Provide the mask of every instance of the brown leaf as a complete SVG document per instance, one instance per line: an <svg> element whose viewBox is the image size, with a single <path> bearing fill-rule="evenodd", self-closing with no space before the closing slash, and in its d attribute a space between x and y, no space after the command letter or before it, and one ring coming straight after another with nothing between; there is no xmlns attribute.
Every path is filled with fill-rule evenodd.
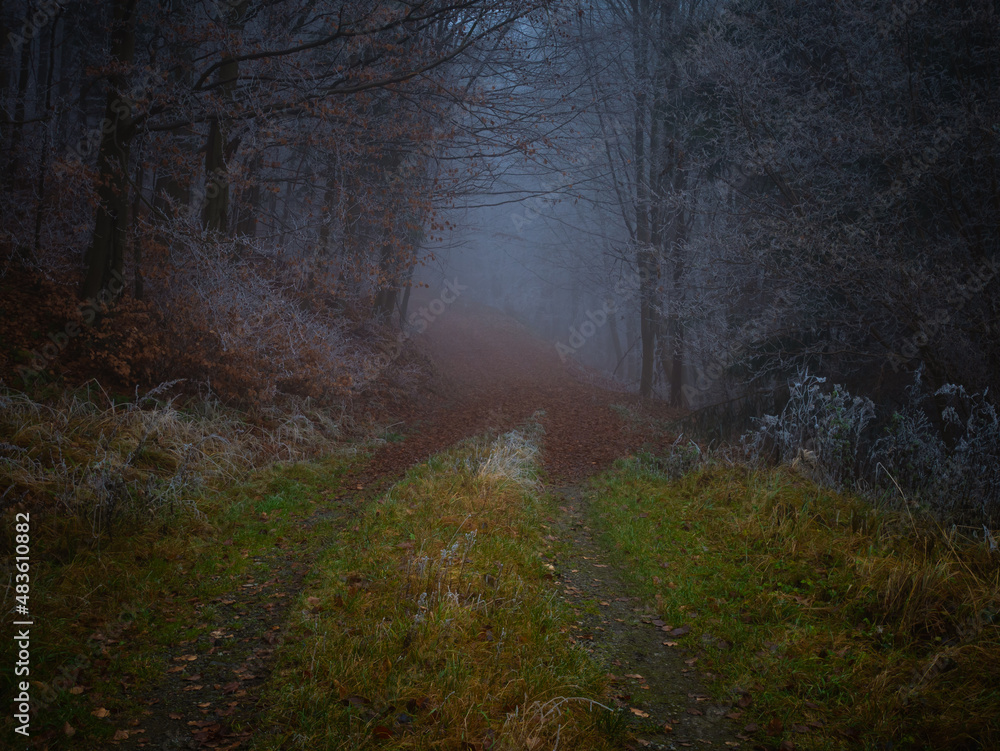
<svg viewBox="0 0 1000 751"><path fill-rule="evenodd" d="M649 717L649 714L639 709L635 708L630 708L631 712L638 717L645 718Z"/></svg>
<svg viewBox="0 0 1000 751"><path fill-rule="evenodd" d="M63 730L64 734L68 737L72 737L76 732L75 728L67 721L64 724Z"/></svg>
<svg viewBox="0 0 1000 751"><path fill-rule="evenodd" d="M101 707L91 712L92 715L98 718L102 719L110 715L110 711L105 708Z"/></svg>
<svg viewBox="0 0 1000 751"><path fill-rule="evenodd" d="M129 736L128 731L120 729L116 731L113 737L113 740L118 741L127 740Z"/></svg>

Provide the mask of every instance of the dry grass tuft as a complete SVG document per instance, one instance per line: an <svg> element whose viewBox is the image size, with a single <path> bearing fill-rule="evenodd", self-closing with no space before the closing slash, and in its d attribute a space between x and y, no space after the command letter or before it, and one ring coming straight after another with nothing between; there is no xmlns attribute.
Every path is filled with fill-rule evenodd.
<svg viewBox="0 0 1000 751"><path fill-rule="evenodd" d="M197 513L198 502L210 489L245 478L251 470L279 461L295 461L330 451L340 431L335 416L301 401L294 411L250 415L225 409L216 403L204 402L180 410L174 400L162 397L175 384L169 383L124 403L114 401L96 386L65 393L52 405L35 401L25 393L3 388L0 394L0 476L0 483L5 489L0 500L8 511L14 506L29 509L40 522L61 525L76 521L75 537L97 539L110 535L125 523L141 527L145 521L185 509Z"/></svg>

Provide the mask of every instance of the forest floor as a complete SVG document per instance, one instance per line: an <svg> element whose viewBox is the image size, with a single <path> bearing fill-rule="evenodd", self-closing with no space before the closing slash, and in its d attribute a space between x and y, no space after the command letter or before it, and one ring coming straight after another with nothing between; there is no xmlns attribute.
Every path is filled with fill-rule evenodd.
<svg viewBox="0 0 1000 751"><path fill-rule="evenodd" d="M529 695L511 699L507 682L543 680L534 665L564 666L540 695L567 681L614 710L588 722L601 731L560 748L798 748L846 748L860 740L847 663L877 650L902 675L919 669L928 652L894 654L877 627L861 635L852 608L820 607L818 600L838 597L832 551L845 535L882 564L900 548L898 539L861 537L869 529L882 529L866 514L794 476L736 477L736 470L703 474L672 490L670 473L650 476L631 458L669 455L675 440L668 427L679 415L665 406L602 387L514 321L488 308L454 305L417 342L433 373L402 402L377 405L386 438L369 452L276 468L225 494L196 521L179 521L169 535L149 536L148 545L110 544L92 560L78 559L53 578L52 590L105 591L126 580L134 602L120 615L62 612L65 634L90 634L85 650L66 638L49 657L53 665L74 659L69 683L44 705L34 748L269 749L303 747L547 748L552 739L533 726L508 726L515 706L527 716ZM439 569L436 582L455 587L455 605L481 604L441 623L465 622L465 638L427 630L424 601L406 602L424 546L443 555L455 539L479 546L521 572L518 587L508 592L487 573L463 582L466 556L455 571ZM535 422L542 427L541 485L532 485L533 507L457 468L475 465L473 437L497 436ZM829 540L797 517L812 505L837 504ZM517 629L518 668L479 649ZM444 685L485 697L448 722ZM475 655L473 675L435 653L442 639ZM571 710L536 699L529 704L543 721L556 712L568 739ZM843 589L885 598L885 586L865 583L845 568ZM952 586L974 591L938 561L923 561ZM420 724L458 727L451 735L419 735ZM375 699L390 684L406 704ZM799 561L774 542L788 539L806 557ZM818 616L855 619L847 623L805 623ZM994 695L979 692L976 706L997 706ZM993 737L997 723L987 717L979 737ZM493 734L504 715L508 742ZM353 735L328 735L342 721ZM995 586L974 603L978 607L996 594ZM979 619L975 636L994 628ZM910 575L885 565L886 575ZM487 683L493 667L501 683Z"/></svg>

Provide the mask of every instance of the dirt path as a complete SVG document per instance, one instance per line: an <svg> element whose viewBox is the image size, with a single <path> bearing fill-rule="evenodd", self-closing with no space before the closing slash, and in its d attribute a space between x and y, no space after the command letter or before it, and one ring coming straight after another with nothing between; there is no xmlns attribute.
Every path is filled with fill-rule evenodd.
<svg viewBox="0 0 1000 751"><path fill-rule="evenodd" d="M581 367L571 368L560 360L553 346L532 336L526 329L499 312L487 308L456 305L433 323L417 343L437 369L434 377L407 407L402 418L417 429L402 443L385 447L374 459L373 466L416 463L457 440L489 430L509 430L542 409L546 415L540 420L546 432L543 460L550 477L556 481L578 481L611 464L614 460L647 443L666 443L667 438L626 426L611 407L622 404L660 421L678 416L675 411L660 403L643 403L634 395L608 390L586 382L588 375Z"/></svg>
<svg viewBox="0 0 1000 751"><path fill-rule="evenodd" d="M545 433L543 459L550 484L576 484L642 445L668 444L669 438L623 422L612 406L624 405L655 420L676 416L664 405L641 403L635 396L596 387L581 369L570 370L559 358L552 346L539 340L510 319L488 308L454 305L415 342L436 372L404 401L386 408L403 440L387 442L344 479L342 491L330 495L328 508L317 510L317 517L348 517L364 502L397 481L410 467L466 437L511 429L542 409ZM622 589L611 569L600 563L600 550L584 525L585 505L575 486L563 491L567 512L556 522L573 543L573 558L561 562L563 591L572 603L591 599L602 604L600 619L581 612L579 628L594 640L588 646L619 678L621 702L649 713L642 724L644 743L723 743L731 738L716 719L723 709L702 705L694 671L682 663L681 651L662 646L663 633L643 619L641 604L616 596ZM279 560L263 563L275 571L266 583L255 582L217 600L241 618L241 634L212 634L210 642L174 644L166 658L171 662L194 650L236 651L225 660L211 663L203 679L226 707L224 717L204 699L192 709L180 675L171 674L155 693L141 700L147 705L144 736L130 738L118 747L178 749L243 748L261 711L259 690L266 682L277 633L308 569L308 561ZM227 691L235 679L226 669L235 658L247 667L238 691ZM674 733L665 733L663 724L673 725Z"/></svg>
<svg viewBox="0 0 1000 751"><path fill-rule="evenodd" d="M576 484L642 445L663 445L671 439L624 423L611 407L622 404L655 420L677 416L663 405L642 403L633 396L603 389L582 380L587 374L567 368L550 345L536 339L510 319L487 309L471 307L450 311L432 326L422 343L438 371L421 404L414 404L418 431L401 444L385 447L373 464L412 464L464 437L488 430L504 430L518 425L539 410L545 410L541 422L546 431L543 461L553 491L564 499L562 515L554 521L573 553L556 564L564 597L579 613L577 638L616 676L619 702L649 716L628 712L643 745L651 748L722 747L738 746L734 724L724 717L732 708L711 703L702 691L697 666L697 634L668 634L665 625L683 630L683 624L663 624L635 598L621 597L624 589L588 527L586 500Z"/></svg>
<svg viewBox="0 0 1000 751"><path fill-rule="evenodd" d="M563 539L570 544L571 555L556 560L555 564L563 599L570 604L577 616L577 641L603 663L614 677L615 693L644 748L664 748L716 746L725 748L739 745L733 724L724 716L732 711L732 706L713 703L702 690L697 665L699 639L682 624L665 624L636 597L621 596L625 589L591 530L587 499L577 485L552 489L565 502L560 507L562 514L555 521Z"/></svg>

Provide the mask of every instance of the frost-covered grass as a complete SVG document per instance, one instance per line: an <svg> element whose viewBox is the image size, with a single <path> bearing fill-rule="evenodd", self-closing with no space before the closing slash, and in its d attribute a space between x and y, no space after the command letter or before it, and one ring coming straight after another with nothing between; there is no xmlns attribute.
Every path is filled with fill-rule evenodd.
<svg viewBox="0 0 1000 751"><path fill-rule="evenodd" d="M19 391L0 388L0 503L8 510L14 506L30 510L38 523L50 523L79 538L72 545L97 540L178 511L197 512L198 502L215 488L245 478L251 470L279 461L295 461L332 451L340 432L338 416L302 401L289 410L255 414L230 410L214 402L188 403L183 409L164 395L173 384L165 385L128 401L112 399L97 386L64 392L55 403L42 403ZM44 545L40 527L36 527L37 544Z"/></svg>

